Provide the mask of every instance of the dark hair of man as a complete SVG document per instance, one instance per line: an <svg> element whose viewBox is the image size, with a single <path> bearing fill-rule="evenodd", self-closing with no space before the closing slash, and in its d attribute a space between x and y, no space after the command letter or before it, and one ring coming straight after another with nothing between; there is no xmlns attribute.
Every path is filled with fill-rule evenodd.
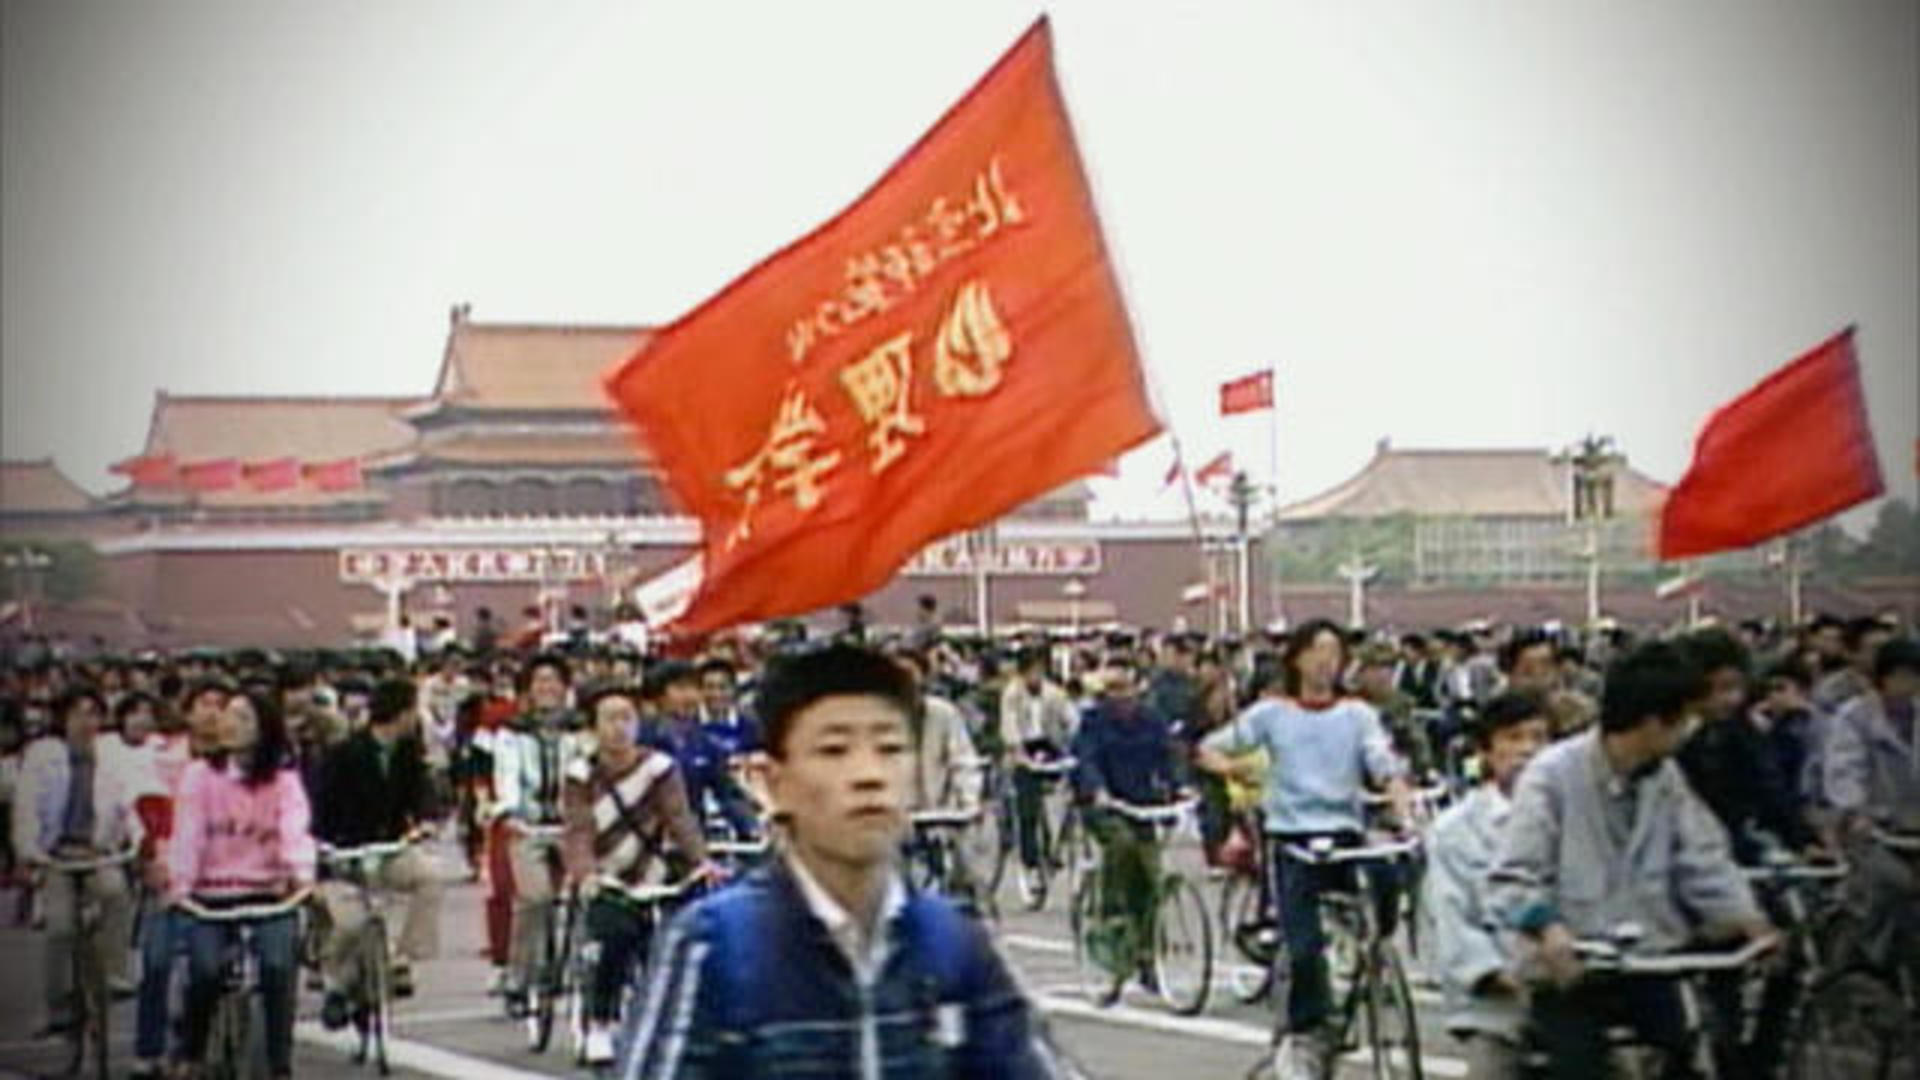
<svg viewBox="0 0 1920 1080"><path fill-rule="evenodd" d="M1900 638L1896 637L1882 644L1876 651L1874 659L1874 677L1876 684L1884 684L1896 671L1905 670L1920 676L1920 643L1911 638Z"/></svg>
<svg viewBox="0 0 1920 1080"><path fill-rule="evenodd" d="M877 697L906 717L919 705L911 677L895 660L873 649L845 644L835 644L819 649L783 655L770 660L758 697L767 750L776 760L785 758L787 738L801 712L824 698L843 696Z"/></svg>
<svg viewBox="0 0 1920 1080"><path fill-rule="evenodd" d="M1553 651L1558 660L1558 650L1554 639L1542 629L1535 627L1529 627L1515 632L1501 649L1498 662L1499 669L1504 673L1511 674L1521 657L1529 650L1541 647L1546 647Z"/></svg>
<svg viewBox="0 0 1920 1080"><path fill-rule="evenodd" d="M223 679L215 678L206 678L192 684L182 701L184 711L191 711L202 697L210 693L219 695L223 703L233 692L233 687Z"/></svg>
<svg viewBox="0 0 1920 1080"><path fill-rule="evenodd" d="M1682 643L1703 672L1709 676L1721 670L1732 669L1744 674L1749 672L1751 665L1750 653L1736 637L1721 628L1708 628L1692 632L1683 639Z"/></svg>
<svg viewBox="0 0 1920 1080"><path fill-rule="evenodd" d="M1602 731L1609 734L1633 731L1651 716L1671 721L1704 697L1707 678L1690 651L1670 642L1654 641L1638 646L1611 663L1606 674L1600 711Z"/></svg>
<svg viewBox="0 0 1920 1080"><path fill-rule="evenodd" d="M74 709L83 701L91 701L104 720L108 714L107 704L104 696L98 688L90 684L82 683L66 689L54 702L52 714L57 721L64 724Z"/></svg>
<svg viewBox="0 0 1920 1080"><path fill-rule="evenodd" d="M1474 735L1477 745L1483 749L1489 748L1498 732L1545 715L1544 704L1538 696L1522 692L1510 692L1497 696L1482 709L1474 726Z"/></svg>
<svg viewBox="0 0 1920 1080"><path fill-rule="evenodd" d="M1165 642L1165 648L1171 652L1185 656L1192 656L1195 650L1194 644L1189 638L1179 635L1174 635L1167 638Z"/></svg>
<svg viewBox="0 0 1920 1080"><path fill-rule="evenodd" d="M611 699L624 699L638 712L641 708L645 693L642 688L628 682L602 681L585 688L581 698L581 707L590 724L597 723L598 706L604 701Z"/></svg>
<svg viewBox="0 0 1920 1080"><path fill-rule="evenodd" d="M1017 668L1022 674L1037 669L1044 673L1048 665L1049 658L1047 653L1042 647L1028 647L1019 652L1017 658Z"/></svg>
<svg viewBox="0 0 1920 1080"><path fill-rule="evenodd" d="M1322 634L1332 634L1340 646L1340 668L1344 669L1348 656L1348 644L1346 636L1339 626L1327 619L1313 619L1302 624L1289 634L1281 656L1281 677L1286 694L1297 696L1302 692L1302 683L1297 664L1299 658L1310 649Z"/></svg>
<svg viewBox="0 0 1920 1080"><path fill-rule="evenodd" d="M1402 636L1401 645L1406 648L1418 651L1424 651L1427 645L1427 639L1419 633L1409 633Z"/></svg>
<svg viewBox="0 0 1920 1080"><path fill-rule="evenodd" d="M482 606L476 609L476 621L483 622L491 621L493 613L489 607Z"/></svg>
<svg viewBox="0 0 1920 1080"><path fill-rule="evenodd" d="M240 764L243 786L257 788L269 782L292 760L291 742L284 711L276 694L249 692L246 696L256 717L257 739L251 751Z"/></svg>
<svg viewBox="0 0 1920 1080"><path fill-rule="evenodd" d="M930 594L922 594L917 599L917 606L920 611L928 613L932 613L937 610L938 603L937 598Z"/></svg>
<svg viewBox="0 0 1920 1080"><path fill-rule="evenodd" d="M134 691L123 696L113 707L113 716L117 723L124 728L125 720L142 706L146 706L157 721L161 711L159 700L156 696L143 691Z"/></svg>
<svg viewBox="0 0 1920 1080"><path fill-rule="evenodd" d="M1813 678L1805 662L1796 656L1788 656L1774 662L1765 669L1763 676L1764 682L1789 681L1804 690L1810 689L1813 683Z"/></svg>
<svg viewBox="0 0 1920 1080"><path fill-rule="evenodd" d="M418 699L416 687L410 680L397 678L382 679L373 687L369 699L369 724L380 725L390 723L400 719L415 707Z"/></svg>
<svg viewBox="0 0 1920 1080"><path fill-rule="evenodd" d="M183 678L176 671L168 670L158 680L156 684L156 691L159 698L164 701L176 701L185 684Z"/></svg>
<svg viewBox="0 0 1920 1080"><path fill-rule="evenodd" d="M374 688L374 682L363 674L354 674L340 679L334 686L335 693L342 699L349 696L358 696L371 698Z"/></svg>
<svg viewBox="0 0 1920 1080"><path fill-rule="evenodd" d="M518 688L524 695L529 689L537 671L544 667L553 670L563 684L571 686L572 674L571 667L563 656L553 652L543 652L535 655L530 659L520 673L518 680Z"/></svg>
<svg viewBox="0 0 1920 1080"><path fill-rule="evenodd" d="M698 674L703 680L708 675L716 672L725 674L731 681L737 674L734 664L723 657L713 656L701 661L698 667Z"/></svg>
<svg viewBox="0 0 1920 1080"><path fill-rule="evenodd" d="M658 663L645 674L645 682L663 690L676 683L697 681L700 675L691 664L683 660L675 659L667 659Z"/></svg>
<svg viewBox="0 0 1920 1080"><path fill-rule="evenodd" d="M1886 625L1876 618L1869 616L1862 616L1848 621L1844 627L1842 635L1845 648L1850 652L1857 652L1863 646L1870 635L1887 631Z"/></svg>
<svg viewBox="0 0 1920 1080"><path fill-rule="evenodd" d="M307 688L315 681L316 673L313 667L304 663L290 662L278 669L275 681L277 687L282 693Z"/></svg>

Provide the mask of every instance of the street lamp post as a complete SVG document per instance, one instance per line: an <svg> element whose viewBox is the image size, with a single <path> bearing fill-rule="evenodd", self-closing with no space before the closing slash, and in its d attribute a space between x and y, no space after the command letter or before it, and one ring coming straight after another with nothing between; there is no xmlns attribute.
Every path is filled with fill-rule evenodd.
<svg viewBox="0 0 1920 1080"><path fill-rule="evenodd" d="M1257 496L1257 489L1243 470L1234 474L1228 494L1236 513L1235 575L1237 579L1237 622L1242 635L1251 633L1251 575L1250 556L1249 511Z"/></svg>
<svg viewBox="0 0 1920 1080"><path fill-rule="evenodd" d="M1339 565L1337 573L1349 583L1349 626L1359 630L1365 627L1365 585L1377 574L1378 566L1368 565L1357 551L1351 558Z"/></svg>
<svg viewBox="0 0 1920 1080"><path fill-rule="evenodd" d="M53 558L43 551L24 546L0 556L0 562L8 571L14 582L14 592L19 599L23 627L30 632L35 626L35 604L39 597L44 573L52 566Z"/></svg>
<svg viewBox="0 0 1920 1080"><path fill-rule="evenodd" d="M1572 493L1569 515L1572 521L1586 523L1586 544L1582 554L1587 564L1586 601L1588 627L1598 623L1601 616L1600 593L1601 564L1603 556L1601 525L1614 514L1613 471L1620 461L1610 436L1588 435L1565 456L1570 466Z"/></svg>

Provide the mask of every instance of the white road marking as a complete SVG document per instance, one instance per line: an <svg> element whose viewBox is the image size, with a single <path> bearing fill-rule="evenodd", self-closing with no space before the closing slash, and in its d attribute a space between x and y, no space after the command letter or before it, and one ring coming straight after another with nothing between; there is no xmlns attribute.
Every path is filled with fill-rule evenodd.
<svg viewBox="0 0 1920 1080"><path fill-rule="evenodd" d="M386 1040L390 1065L452 1080L551 1080L551 1075L519 1069L405 1038L394 1037ZM295 1026L295 1039L301 1042L334 1048L350 1054L357 1046L358 1038L349 1032L328 1032L317 1023L303 1022Z"/></svg>
<svg viewBox="0 0 1920 1080"><path fill-rule="evenodd" d="M1035 992L1037 1001L1043 1012L1101 1023L1134 1027L1187 1037L1267 1049L1272 1044L1269 1029L1247 1023L1211 1018L1187 1018L1137 1008L1121 1003L1105 1007L1096 1006L1073 993L1048 989ZM1459 1080L1468 1076L1467 1063L1462 1059L1424 1053L1421 1057L1424 1074L1444 1080ZM1356 1065L1367 1065L1371 1059L1365 1054L1354 1051L1341 1059Z"/></svg>
<svg viewBox="0 0 1920 1080"><path fill-rule="evenodd" d="M997 939L1012 948L1053 955L1071 955L1074 950L1071 942L1044 936L1025 934L1003 934ZM1443 997L1437 992L1427 988L1409 972L1409 992L1417 1005L1437 1008L1443 1005ZM1214 984L1216 988L1229 985L1225 978L1230 975L1261 975L1260 970L1250 965L1238 963L1228 964L1215 963ZM1336 988L1341 980L1335 979Z"/></svg>

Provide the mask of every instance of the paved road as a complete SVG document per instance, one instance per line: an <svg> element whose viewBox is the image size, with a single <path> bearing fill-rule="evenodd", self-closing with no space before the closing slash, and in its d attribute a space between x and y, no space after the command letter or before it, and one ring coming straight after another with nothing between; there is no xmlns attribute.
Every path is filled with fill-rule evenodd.
<svg viewBox="0 0 1920 1080"><path fill-rule="evenodd" d="M1048 1014L1057 1040L1091 1076L1117 1079L1243 1077L1263 1056L1270 1019L1267 1005L1241 1006L1220 986L1205 1016L1189 1019L1174 1016L1157 1000L1135 986L1114 1007L1096 1008L1079 991L1062 901L1057 896L1043 913L1021 914L1008 885L998 937L1009 959ZM521 1027L504 1019L498 1001L484 995L488 969L480 954L482 886L462 881L449 888L443 929L446 954L419 972L421 993L400 1007L393 1055L397 1076L456 1078L460 1080L518 1080L530 1076L566 1076L573 1071L558 1048L538 1057L525 1049ZM0 893L0 1075L48 1075L61 1065L61 1045L30 1038L39 1021L41 942L34 933L11 924L11 895ZM340 1039L321 1030L317 1022L318 994L302 993L296 1069L301 1077L327 1078L365 1075L350 1064ZM1466 1074L1456 1050L1438 1031L1433 994L1419 989L1427 1076L1445 1079ZM131 1051L132 1007L123 1003L113 1016L117 1072ZM1183 864L1192 861L1191 849L1179 853ZM1207 885L1210 904L1217 893Z"/></svg>

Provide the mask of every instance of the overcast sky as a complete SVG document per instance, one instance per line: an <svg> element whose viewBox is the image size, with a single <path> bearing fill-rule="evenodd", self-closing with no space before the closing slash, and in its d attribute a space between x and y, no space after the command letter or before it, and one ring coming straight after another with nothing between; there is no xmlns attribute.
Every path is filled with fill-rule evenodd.
<svg viewBox="0 0 1920 1080"><path fill-rule="evenodd" d="M1874 424L1891 490L1912 497L1920 382L1920 6L1909 0L1563 0L1185 3L1060 2L1051 6L1061 77L1162 408L1197 461L1226 446L1263 476L1269 459L1264 419L1214 417L1218 382L1268 365L1278 369L1280 492L1288 500L1313 494L1358 470L1383 436L1405 447L1563 447L1588 431L1608 432L1654 478L1676 480L1707 413L1807 347L1856 322ZM0 449L9 457L52 455L84 485L110 487L106 465L140 448L154 392L420 394L430 390L453 302L487 320L665 322L855 198L1017 38L1042 9L1021 2L503 3L24 2L4 1ZM1108 512L1170 515L1180 504L1159 488L1170 455L1162 443L1128 457L1121 481L1097 484Z"/></svg>

